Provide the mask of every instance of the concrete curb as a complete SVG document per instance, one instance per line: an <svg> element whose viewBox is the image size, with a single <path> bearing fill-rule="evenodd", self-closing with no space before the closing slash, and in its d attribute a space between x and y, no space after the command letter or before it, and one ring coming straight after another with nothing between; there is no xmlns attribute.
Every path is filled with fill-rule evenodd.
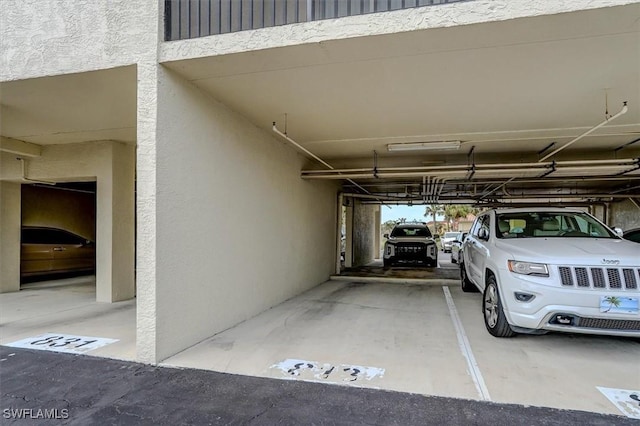
<svg viewBox="0 0 640 426"><path fill-rule="evenodd" d="M452 279L430 278L421 279L419 278L401 278L379 277L374 277L368 276L364 277L356 276L333 275L328 278L333 281L360 282L376 282L381 283L404 284L419 284L439 286L459 285L461 281Z"/></svg>

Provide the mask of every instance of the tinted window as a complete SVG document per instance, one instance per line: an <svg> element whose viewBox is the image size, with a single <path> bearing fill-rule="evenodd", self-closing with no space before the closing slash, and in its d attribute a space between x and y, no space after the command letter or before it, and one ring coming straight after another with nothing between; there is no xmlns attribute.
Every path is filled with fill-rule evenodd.
<svg viewBox="0 0 640 426"><path fill-rule="evenodd" d="M627 232L624 236L625 239L638 243L640 243L640 230L635 230L637 231L632 231L628 233Z"/></svg>
<svg viewBox="0 0 640 426"><path fill-rule="evenodd" d="M498 238L541 237L545 238L552 237L574 237L617 238L608 228L586 213L568 212L525 212L523 213L510 213L498 214L496 232Z"/></svg>
<svg viewBox="0 0 640 426"><path fill-rule="evenodd" d="M430 231L425 227L397 227L392 230L391 237L431 237Z"/></svg>
<svg viewBox="0 0 640 426"><path fill-rule="evenodd" d="M22 228L22 244L82 244L86 241L81 237L62 230L45 228Z"/></svg>

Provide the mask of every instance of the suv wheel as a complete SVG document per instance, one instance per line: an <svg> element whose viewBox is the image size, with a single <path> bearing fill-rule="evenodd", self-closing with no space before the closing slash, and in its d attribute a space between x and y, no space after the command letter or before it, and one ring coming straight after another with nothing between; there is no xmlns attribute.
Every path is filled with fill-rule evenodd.
<svg viewBox="0 0 640 426"><path fill-rule="evenodd" d="M503 308L500 297L496 280L493 275L489 275L487 278L483 299L483 309L485 325L489 333L495 337L512 337L516 334L509 325L504 314Z"/></svg>
<svg viewBox="0 0 640 426"><path fill-rule="evenodd" d="M391 261L388 259L383 259L383 268L386 269L390 268L391 266Z"/></svg>
<svg viewBox="0 0 640 426"><path fill-rule="evenodd" d="M478 292L478 290L476 286L471 282L467 275L465 265L464 263L460 263L461 286L463 292L473 293Z"/></svg>

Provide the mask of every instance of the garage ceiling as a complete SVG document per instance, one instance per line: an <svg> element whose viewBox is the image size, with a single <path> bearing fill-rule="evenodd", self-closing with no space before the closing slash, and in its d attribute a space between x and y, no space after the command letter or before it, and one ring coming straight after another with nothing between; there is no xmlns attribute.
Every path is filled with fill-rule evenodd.
<svg viewBox="0 0 640 426"><path fill-rule="evenodd" d="M0 126L2 136L42 145L73 143L101 140L113 140L134 143L136 139L136 116L137 88L136 67L131 66L105 70L7 82L0 83Z"/></svg>
<svg viewBox="0 0 640 426"><path fill-rule="evenodd" d="M306 148L348 174L355 168L367 170L350 181L338 176L347 191L370 197L373 202L495 202L510 200L586 202L639 196L640 174L636 161L640 156L640 3L631 5L523 19L348 39L164 63L165 65L270 133L274 120L278 128ZM43 145L108 139L134 143L136 136L136 72L134 66L93 72L0 83L2 136ZM461 140L459 151L387 152L388 143L431 142ZM625 100L629 111L537 166L538 160L620 111ZM311 159L302 174L308 179L337 179L331 175L305 173L326 168ZM516 173L497 166L502 163L519 163ZM585 162L582 168L559 163L569 161ZM604 164L599 162L614 159L622 161ZM464 167L452 173L451 166Z"/></svg>
<svg viewBox="0 0 640 426"><path fill-rule="evenodd" d="M640 156L640 19L640 4L573 13L326 42L247 53L172 62L164 64L268 131L272 123L301 145L347 173L352 168L367 168L372 178L354 177L356 182L381 199L426 202L423 180L447 177L436 189L442 202L508 198L511 192L543 194L547 201L557 187L565 187L576 193L607 193L620 189L621 196L638 194L637 164L622 164L542 173L537 170L515 174L500 172L473 173L473 166L507 162L536 163L540 158L620 111L627 100L629 111L548 160L585 160L634 159ZM454 151L387 152L387 143L461 140L461 149ZM417 176L373 177L374 164L379 168L434 166L445 168L418 172ZM450 165L467 165L469 169L457 174L444 173ZM478 197L509 180L508 184L494 192L492 197ZM364 192L348 181L344 181L347 191ZM308 169L325 169L318 162L310 162ZM336 178L309 174L305 178Z"/></svg>

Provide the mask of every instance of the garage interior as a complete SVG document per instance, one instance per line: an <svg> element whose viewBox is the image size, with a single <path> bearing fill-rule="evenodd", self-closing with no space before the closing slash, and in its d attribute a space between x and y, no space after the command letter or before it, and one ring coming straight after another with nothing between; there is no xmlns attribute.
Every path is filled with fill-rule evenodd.
<svg viewBox="0 0 640 426"><path fill-rule="evenodd" d="M356 227L361 236L346 243L353 247L352 266L369 261L379 243L380 209L383 205L463 203L483 207L542 204L585 207L609 224L626 229L640 226L640 64L638 4L548 16L338 40L194 59L163 60L157 71L158 111L141 108L146 93L137 93L135 67L2 84L2 208L16 203L15 190L21 178L15 150L25 155L38 144L43 154L29 156L27 174L33 179L97 179L98 195L107 194L107 222L98 197L97 232L105 259L98 259L97 300L113 302L133 298L133 204L134 172L157 191L157 200L138 196L139 265L138 300L126 302L127 334L139 348L107 355L156 363L276 377L272 366L289 358L338 365L379 367L398 378L388 389L472 398L478 397L458 348L442 282L422 287L325 282L339 264L340 206L350 199L352 215L370 218ZM493 378L488 380L489 389L503 389L492 400L614 412L605 400L593 405L592 384L638 387L637 379L614 366L635 364L636 343L599 337L521 339L524 350L485 339L476 298L451 289L452 295L482 364ZM521 365L532 358L541 365L552 365L546 354L560 352L575 361L587 345L596 349L597 366L566 362L541 372L551 382L568 368L576 378L544 396L522 391L533 377ZM156 123L152 153L135 124L147 123L151 113ZM491 361L495 349L514 356L506 374ZM5 223L16 215L2 211L2 249L8 252ZM584 369L619 372L587 378L579 377ZM27 119L22 111L51 120ZM421 383L407 366L418 366ZM27 336L36 325L12 336ZM577 389L577 398L561 399ZM606 359L612 347L618 357ZM70 158L78 169L69 173ZM247 255L248 246L261 255ZM100 190L105 175L110 185ZM387 386L372 380L370 387Z"/></svg>
<svg viewBox="0 0 640 426"><path fill-rule="evenodd" d="M361 204L472 204L477 207L520 206L539 204L584 207L610 225L626 229L637 226L640 162L639 62L637 4L574 13L334 41L239 54L164 63L203 91L245 116L265 130L271 130L282 142L296 146L309 160L301 174L302 179L341 182L344 197L356 199Z"/></svg>
<svg viewBox="0 0 640 426"><path fill-rule="evenodd" d="M136 122L136 79L135 66L106 70L0 83L1 96L0 193L2 208L0 215L0 291L2 295L2 344L51 331L81 335L113 336L121 342L103 350L104 355L135 359L135 342L134 221L135 215L134 194ZM52 227L66 230L95 242L96 270L94 275L75 276L71 274L44 277L46 281L20 280L21 226Z"/></svg>

